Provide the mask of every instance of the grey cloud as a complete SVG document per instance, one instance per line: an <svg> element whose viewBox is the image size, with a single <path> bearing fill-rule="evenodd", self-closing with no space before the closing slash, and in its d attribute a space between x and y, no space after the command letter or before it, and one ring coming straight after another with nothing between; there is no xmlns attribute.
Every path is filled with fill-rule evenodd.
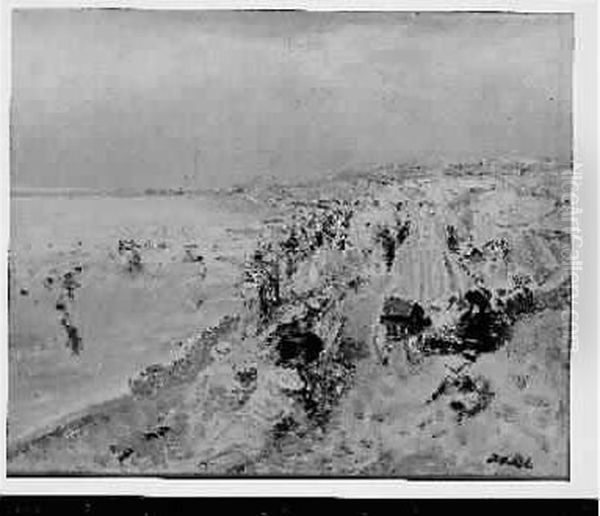
<svg viewBox="0 0 600 516"><path fill-rule="evenodd" d="M199 154L198 186L225 185L266 172L284 177L325 172L360 163L438 157L453 159L484 155L570 158L571 145L570 84L572 20L570 16L548 15L349 14L285 13L192 13L119 11L22 11L13 16L13 128L16 145L16 179L19 184L35 186L148 186L177 184L192 171L195 153Z"/></svg>

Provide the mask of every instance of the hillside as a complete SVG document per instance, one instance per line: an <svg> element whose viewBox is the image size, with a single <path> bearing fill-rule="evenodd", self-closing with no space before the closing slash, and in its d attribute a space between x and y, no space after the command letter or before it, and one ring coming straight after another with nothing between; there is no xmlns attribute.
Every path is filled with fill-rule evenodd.
<svg viewBox="0 0 600 516"><path fill-rule="evenodd" d="M171 363L151 366L130 380L130 394L100 406L42 436L15 444L9 452L8 475L56 473L185 476L283 476L564 478L568 476L570 271L565 248L569 250L568 207L559 197L563 171L560 164L479 162L431 169L390 165L298 185L257 182L221 195L244 204L249 197L268 208L261 235L240 271L239 291L244 308L223 315L220 323L182 342Z"/></svg>

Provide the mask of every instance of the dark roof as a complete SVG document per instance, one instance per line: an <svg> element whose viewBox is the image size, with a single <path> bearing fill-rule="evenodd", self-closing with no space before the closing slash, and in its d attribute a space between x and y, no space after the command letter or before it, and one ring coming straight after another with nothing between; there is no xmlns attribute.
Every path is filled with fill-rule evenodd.
<svg viewBox="0 0 600 516"><path fill-rule="evenodd" d="M409 318L411 314L413 306L413 303L398 297L390 297L385 300L383 306L382 317L389 318Z"/></svg>

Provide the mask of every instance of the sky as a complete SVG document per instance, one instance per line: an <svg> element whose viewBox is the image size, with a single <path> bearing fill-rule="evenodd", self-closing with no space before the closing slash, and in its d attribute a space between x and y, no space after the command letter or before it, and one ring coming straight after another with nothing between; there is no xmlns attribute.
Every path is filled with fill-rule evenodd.
<svg viewBox="0 0 600 516"><path fill-rule="evenodd" d="M571 158L572 137L571 100L573 18L567 14L424 13L358 13L153 11L83 9L13 10L12 27L12 87L11 95L12 181L14 186L99 188L191 186L201 188L229 186L264 174L286 179L308 177L377 163L448 161L488 158Z"/></svg>

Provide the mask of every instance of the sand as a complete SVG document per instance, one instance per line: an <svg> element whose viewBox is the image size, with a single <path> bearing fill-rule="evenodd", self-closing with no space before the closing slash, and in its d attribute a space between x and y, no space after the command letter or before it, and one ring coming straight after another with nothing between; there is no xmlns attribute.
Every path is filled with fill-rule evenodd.
<svg viewBox="0 0 600 516"><path fill-rule="evenodd" d="M74 221L72 239L95 235L95 245L84 242L87 281L80 293L84 349L76 359L68 353L50 306L44 324L28 325L43 309L26 308L43 290L34 290L43 273L24 274L32 291L13 304L15 330L11 334L11 428L32 429L69 399L71 408L109 398L115 384L123 384L145 366L166 360L173 342L191 335L169 366L147 371L119 401L102 405L35 439L14 439L8 462L9 474L101 474L187 476L341 476L422 478L564 478L568 477L569 270L564 257L566 208L559 198L561 166L544 163L524 174L506 164L491 168L481 165L462 170L385 168L295 187L261 184L225 196L231 206L246 206L249 198L263 208L260 217L237 213L197 216L198 200L165 200L161 207L146 198L117 212L114 199L110 216L94 234L92 221L103 220L98 214ZM294 270L280 282L279 300L264 319L249 298L258 291L246 287L244 300L235 285L244 267L239 257L248 254L256 240L249 227L259 228L259 219L275 221L264 226L261 241L283 242L291 228L310 230L311 200L324 203L319 225L333 212L332 237L309 251L293 251ZM127 278L106 255L124 227L137 238L165 239L168 248L147 253L149 279ZM396 344L388 342L380 318L383 301L393 295L422 306L433 324ZM202 316L185 308L195 263L170 262L157 274L159 256L175 256L187 240L201 241L213 277L206 282ZM308 326L323 347L316 361L296 364L282 362L277 350L281 328L294 322ZM476 291L491 295L490 313L501 322L501 337L485 336L476 345L456 331L473 310L465 300ZM378 232L381 227L393 227L399 221L409 221L410 232L396 248L388 268ZM18 251L17 262L56 267L58 255L32 249ZM20 225L41 231L30 212L21 208ZM448 239L448 226L454 227L459 243L455 250ZM59 204L44 206L44 214L69 211ZM338 223L347 209L353 212L347 229ZM213 245L231 257L231 262L216 259ZM531 292L530 304L509 297ZM83 251L67 251L59 256L83 258ZM218 304L225 291L238 302ZM426 346L434 337L442 342L440 349ZM48 306L52 298L48 293L37 305ZM239 242L224 227L235 227ZM110 308L101 308L102 299L110 299ZM284 255L277 255L283 271ZM221 321L212 331L201 331Z"/></svg>

